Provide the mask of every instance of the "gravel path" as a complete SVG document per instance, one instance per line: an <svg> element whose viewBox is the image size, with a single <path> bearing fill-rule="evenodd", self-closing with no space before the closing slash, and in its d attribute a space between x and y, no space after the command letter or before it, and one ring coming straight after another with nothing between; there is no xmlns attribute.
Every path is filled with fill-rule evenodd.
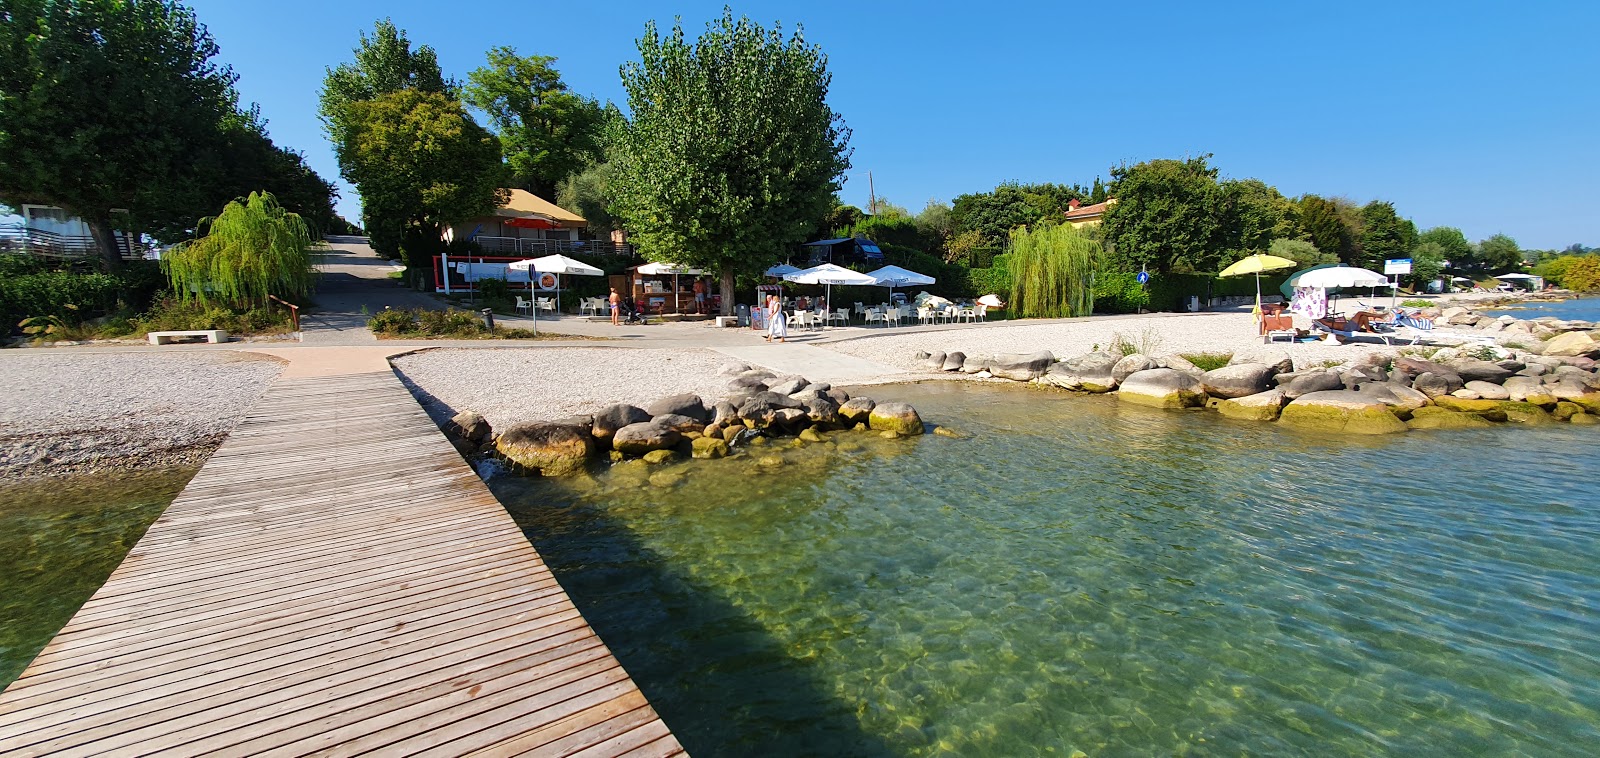
<svg viewBox="0 0 1600 758"><path fill-rule="evenodd" d="M232 351L159 355L54 353L42 350L0 357L0 386L6 387L4 402L0 406L0 477L81 472L101 469L198 463L210 454L279 373L282 365L274 359Z"/></svg>
<svg viewBox="0 0 1600 758"><path fill-rule="evenodd" d="M581 413L591 413L618 401L642 405L665 395L692 392L711 399L723 396L728 378L718 375L718 369L733 359L705 349L565 348L519 350L438 349L395 358L393 364L436 422L442 423L458 412L470 409L482 415L497 429L516 422L554 419Z"/></svg>
<svg viewBox="0 0 1600 758"><path fill-rule="evenodd" d="M1119 336L1153 354L1227 353L1274 362L1288 354L1298 366L1360 357L1375 350L1395 350L1376 343L1333 345L1322 343L1283 343L1263 344L1249 312L1192 316L1155 316L1147 318L1125 318L1033 325L1003 322L984 328L928 332L908 332L822 344L826 348L912 370L921 368L913 356L918 352L1029 353L1048 349L1060 360L1099 349L1106 350Z"/></svg>

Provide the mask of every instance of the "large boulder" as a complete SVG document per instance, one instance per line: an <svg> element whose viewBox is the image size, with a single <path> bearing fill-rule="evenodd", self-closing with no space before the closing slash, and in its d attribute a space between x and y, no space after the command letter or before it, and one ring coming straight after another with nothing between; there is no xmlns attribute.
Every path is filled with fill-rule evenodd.
<svg viewBox="0 0 1600 758"><path fill-rule="evenodd" d="M1341 377L1337 372L1325 371L1309 371L1295 376L1284 388L1287 399L1294 400L1305 395L1317 392L1343 389L1344 385Z"/></svg>
<svg viewBox="0 0 1600 758"><path fill-rule="evenodd" d="M1480 398L1495 400L1509 400L1509 393L1502 385L1488 381L1473 380L1465 383L1464 389L1470 391Z"/></svg>
<svg viewBox="0 0 1600 758"><path fill-rule="evenodd" d="M712 423L717 425L726 426L738 420L738 412L737 407L727 400L717 401L712 410Z"/></svg>
<svg viewBox="0 0 1600 758"><path fill-rule="evenodd" d="M874 431L892 431L902 435L919 435L923 433L923 424L916 410L910 404L895 402L876 404L869 414L869 428Z"/></svg>
<svg viewBox="0 0 1600 758"><path fill-rule="evenodd" d="M966 357L965 353L958 351L955 351L946 353L940 370L948 372L960 371L964 365Z"/></svg>
<svg viewBox="0 0 1600 758"><path fill-rule="evenodd" d="M1465 383L1477 381L1500 384L1516 373L1492 362L1480 360L1468 359L1455 362L1452 367Z"/></svg>
<svg viewBox="0 0 1600 758"><path fill-rule="evenodd" d="M1520 376L1515 376L1506 380L1502 386L1507 393L1509 401L1520 402L1527 402L1539 405L1550 405L1556 403L1557 399L1548 387L1539 378Z"/></svg>
<svg viewBox="0 0 1600 758"><path fill-rule="evenodd" d="M1030 354L1000 354L993 357L989 364L989 370L994 376L1015 381L1030 381L1044 375L1051 365L1055 363L1055 356L1049 351L1041 351Z"/></svg>
<svg viewBox="0 0 1600 758"><path fill-rule="evenodd" d="M1586 332L1573 331L1558 335L1544 344L1540 354L1548 356L1600 356L1600 345Z"/></svg>
<svg viewBox="0 0 1600 758"><path fill-rule="evenodd" d="M1407 428L1422 430L1447 430L1485 428L1493 425L1478 414L1441 410L1437 412L1415 414L1406 424Z"/></svg>
<svg viewBox="0 0 1600 758"><path fill-rule="evenodd" d="M1064 389L1102 393L1116 389L1118 382L1113 373L1113 368L1122 357L1102 351L1079 356L1051 365L1041 381Z"/></svg>
<svg viewBox="0 0 1600 758"><path fill-rule="evenodd" d="M700 396L690 393L684 393L657 399L644 408L653 417L668 415L674 415L685 416L699 421L702 425L711 419L705 405Z"/></svg>
<svg viewBox="0 0 1600 758"><path fill-rule="evenodd" d="M481 415L473 411L467 410L456 414L451 420L454 429L460 438L472 443L482 443L488 440L492 435L492 429L488 421Z"/></svg>
<svg viewBox="0 0 1600 758"><path fill-rule="evenodd" d="M766 391L768 386L764 377L749 375L743 375L731 379L727 384L727 388L730 392L739 393L746 393Z"/></svg>
<svg viewBox="0 0 1600 758"><path fill-rule="evenodd" d="M702 420L679 414L664 414L653 418L650 423L677 431L681 434L685 433L702 431L706 425Z"/></svg>
<svg viewBox="0 0 1600 758"><path fill-rule="evenodd" d="M1179 355L1174 354L1160 357L1158 363L1160 367L1168 368L1188 374L1197 378L1203 375L1204 371L1187 359Z"/></svg>
<svg viewBox="0 0 1600 758"><path fill-rule="evenodd" d="M1119 383L1135 373L1142 371L1160 367L1154 359L1139 353L1135 353L1123 357L1112 366L1111 373L1113 378Z"/></svg>
<svg viewBox="0 0 1600 758"><path fill-rule="evenodd" d="M1456 373L1446 371L1442 373L1424 372L1413 379L1412 387L1432 397L1447 395L1460 389L1465 385Z"/></svg>
<svg viewBox="0 0 1600 758"><path fill-rule="evenodd" d="M776 381L769 384L768 388L771 392L783 395L790 395L799 391L808 385L809 381L803 377L797 376L783 377Z"/></svg>
<svg viewBox="0 0 1600 758"><path fill-rule="evenodd" d="M749 364L737 362L730 362L722 365L719 369L719 374L725 376L737 376L752 369Z"/></svg>
<svg viewBox="0 0 1600 758"><path fill-rule="evenodd" d="M840 406L837 413L842 420L850 424L862 423L867 422L870 415L875 406L875 402L871 398L863 397L855 397Z"/></svg>
<svg viewBox="0 0 1600 758"><path fill-rule="evenodd" d="M1425 394L1398 382L1374 382L1360 386L1358 392L1390 407L1394 412L1403 417L1416 410L1429 405L1432 400Z"/></svg>
<svg viewBox="0 0 1600 758"><path fill-rule="evenodd" d="M1395 360L1393 368L1394 372L1407 381L1413 381L1419 376L1425 373L1431 373L1441 376L1451 376L1456 378L1456 388L1459 388L1461 383L1459 375L1449 368L1439 363L1412 357L1400 357Z"/></svg>
<svg viewBox="0 0 1600 758"><path fill-rule="evenodd" d="M501 433L495 441L496 451L505 458L525 468L536 470L543 476L554 477L568 476L582 471L595 448L594 440L588 430L575 426L534 422L514 425Z"/></svg>
<svg viewBox="0 0 1600 758"><path fill-rule="evenodd" d="M1243 397L1224 399L1217 407L1218 412L1225 417L1254 421L1272 421L1277 420L1287 399L1282 389L1274 389Z"/></svg>
<svg viewBox="0 0 1600 758"><path fill-rule="evenodd" d="M1259 363L1243 363L1221 367L1204 373L1200 379L1201 385L1208 395L1225 398L1240 398L1266 392L1270 387L1275 371L1273 367Z"/></svg>
<svg viewBox="0 0 1600 758"><path fill-rule="evenodd" d="M626 404L614 404L603 409L595 414L592 430L592 435L597 439L602 441L611 439L616 431L630 425L647 422L651 419L651 414L641 408Z"/></svg>
<svg viewBox="0 0 1600 758"><path fill-rule="evenodd" d="M1199 380L1189 374L1170 368L1156 368L1132 374L1119 386L1118 399L1137 404L1163 408L1175 408L1200 407L1204 405L1207 397Z"/></svg>
<svg viewBox="0 0 1600 758"><path fill-rule="evenodd" d="M1304 395L1290 402L1281 412L1280 423L1314 432L1371 435L1392 434L1406 431L1406 424L1397 417L1387 405L1366 394L1345 390L1325 390Z"/></svg>
<svg viewBox="0 0 1600 758"><path fill-rule="evenodd" d="M1556 419L1548 412L1541 407L1533 404L1504 401L1499 404L1507 422L1537 425L1553 423Z"/></svg>
<svg viewBox="0 0 1600 758"><path fill-rule="evenodd" d="M929 354L926 358L920 359L924 367L931 371L942 371L944 363L946 357L946 353L941 351Z"/></svg>
<svg viewBox="0 0 1600 758"><path fill-rule="evenodd" d="M1441 408L1466 413L1474 413L1493 421L1506 421L1506 415L1502 407L1502 401L1480 399L1468 399L1447 395L1434 398L1434 404Z"/></svg>
<svg viewBox="0 0 1600 758"><path fill-rule="evenodd" d="M612 448L626 455L640 456L652 451L673 448L681 441L682 435L674 429L648 422L632 424L617 430L612 437Z"/></svg>
<svg viewBox="0 0 1600 758"><path fill-rule="evenodd" d="M840 406L827 396L820 393L814 393L801 401L808 418L814 423L832 425L839 421L839 412Z"/></svg>
<svg viewBox="0 0 1600 758"><path fill-rule="evenodd" d="M970 354L965 357L959 370L963 373L970 374L975 374L989 369L994 356L987 354Z"/></svg>

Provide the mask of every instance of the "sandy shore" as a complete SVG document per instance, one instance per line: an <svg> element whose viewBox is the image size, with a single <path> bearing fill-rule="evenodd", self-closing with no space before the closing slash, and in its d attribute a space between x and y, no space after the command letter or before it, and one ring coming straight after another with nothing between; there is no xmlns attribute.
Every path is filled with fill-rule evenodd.
<svg viewBox="0 0 1600 758"><path fill-rule="evenodd" d="M6 398L0 406L0 476L12 477L86 472L106 469L198 464L211 453L282 369L279 361L263 356L235 351L175 354L90 354L61 351L34 350L0 356L0 386L6 387Z"/></svg>

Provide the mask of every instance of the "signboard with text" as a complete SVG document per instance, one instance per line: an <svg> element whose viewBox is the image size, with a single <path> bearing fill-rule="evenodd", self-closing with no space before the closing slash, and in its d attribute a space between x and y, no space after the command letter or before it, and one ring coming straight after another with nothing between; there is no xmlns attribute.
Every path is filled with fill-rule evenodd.
<svg viewBox="0 0 1600 758"><path fill-rule="evenodd" d="M1385 260L1384 271L1384 275L1404 275L1412 273L1412 259L1393 259Z"/></svg>

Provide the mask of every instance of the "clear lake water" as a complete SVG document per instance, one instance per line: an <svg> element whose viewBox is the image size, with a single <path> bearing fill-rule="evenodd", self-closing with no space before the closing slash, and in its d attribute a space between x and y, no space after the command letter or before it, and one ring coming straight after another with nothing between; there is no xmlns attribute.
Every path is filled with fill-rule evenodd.
<svg viewBox="0 0 1600 758"><path fill-rule="evenodd" d="M1548 316L1566 320L1577 320L1595 322L1600 322L1600 297L1591 296L1555 302L1528 302L1517 307L1489 309L1482 312L1491 316L1509 315L1521 319L1532 319Z"/></svg>
<svg viewBox="0 0 1600 758"><path fill-rule="evenodd" d="M761 466L754 456L666 465L621 464L591 478L558 482L497 477L490 482L581 608L693 756L1317 755L1592 756L1600 742L1600 447L1594 429L1559 426L1409 434L1379 439L1331 439L1199 412L1173 413L1019 387L944 383L870 388L870 397L912 401L926 418L967 435L891 441L837 432L824 444L758 449L785 459L783 467Z"/></svg>

